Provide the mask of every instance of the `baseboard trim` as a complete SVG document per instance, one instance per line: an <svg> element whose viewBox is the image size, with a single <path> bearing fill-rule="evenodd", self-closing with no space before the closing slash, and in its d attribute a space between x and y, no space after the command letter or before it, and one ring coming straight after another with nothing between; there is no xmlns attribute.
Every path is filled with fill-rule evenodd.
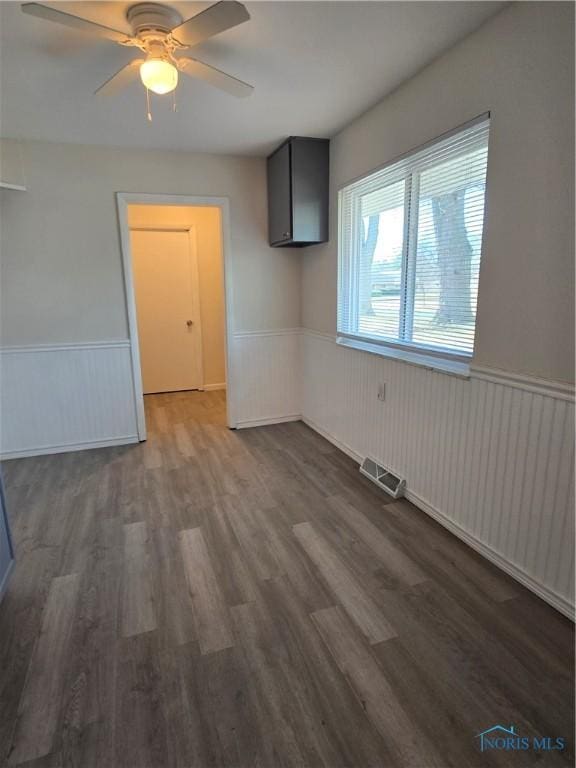
<svg viewBox="0 0 576 768"><path fill-rule="evenodd" d="M301 419L304 423L323 437L343 452L360 465L362 463L363 457L362 457L346 444L342 442L333 436L308 417L302 416Z"/></svg>
<svg viewBox="0 0 576 768"><path fill-rule="evenodd" d="M575 606L565 599L537 582L531 577L512 563L503 558L500 554L470 534L420 496L411 491L407 490L404 496L413 504L431 517L461 540L557 610L574 622L576 618ZM359 464L363 458L349 446L334 437L308 417L303 416L302 421L319 434Z"/></svg>
<svg viewBox="0 0 576 768"><path fill-rule="evenodd" d="M69 452L134 444L140 441L137 435L130 435L104 440L98 440L79 443L69 443L56 445L36 447L36 448L5 452L0 454L0 460L6 460Z"/></svg>
<svg viewBox="0 0 576 768"><path fill-rule="evenodd" d="M406 491L405 497L415 505L472 548L560 612L575 622L576 616L575 607L565 599L537 582L526 573L505 559L497 552L474 537L424 499L410 491Z"/></svg>
<svg viewBox="0 0 576 768"><path fill-rule="evenodd" d="M303 420L300 414L293 414L293 415L270 417L259 419L255 419L241 420L236 423L236 428L241 429L290 422Z"/></svg>
<svg viewBox="0 0 576 768"><path fill-rule="evenodd" d="M226 388L226 382L221 382L223 383L206 384L203 386L203 390L206 391L210 391L225 390Z"/></svg>

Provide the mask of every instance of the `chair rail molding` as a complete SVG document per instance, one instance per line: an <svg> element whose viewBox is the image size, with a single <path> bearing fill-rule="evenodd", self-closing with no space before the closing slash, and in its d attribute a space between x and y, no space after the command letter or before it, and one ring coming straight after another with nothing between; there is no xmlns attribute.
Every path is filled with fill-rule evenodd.
<svg viewBox="0 0 576 768"><path fill-rule="evenodd" d="M574 619L574 439L574 386L482 367L472 367L467 379L337 345L334 335L305 330L301 333L302 415L304 421L358 461L368 454L406 478L408 499L566 615ZM377 400L378 384L386 383L386 401Z"/></svg>
<svg viewBox="0 0 576 768"><path fill-rule="evenodd" d="M0 389L1 393L0 456L4 459L133 443L137 441L136 414L129 340L123 339L88 342L9 346L0 348Z"/></svg>
<svg viewBox="0 0 576 768"><path fill-rule="evenodd" d="M296 420L301 419L301 383L300 350L301 328L289 328L255 331L238 331L234 333L233 356L233 364L237 373L237 410L236 427L243 428Z"/></svg>
<svg viewBox="0 0 576 768"><path fill-rule="evenodd" d="M357 461L369 454L406 478L409 500L566 615L574 619L574 438L574 386L473 365L468 379L338 345L335 335L297 328L234 331L230 348L236 383L236 426L242 428L301 419ZM136 442L138 430L130 341L118 340L17 346L0 348L1 423L0 442L2 459ZM386 383L385 402L377 400L378 385Z"/></svg>

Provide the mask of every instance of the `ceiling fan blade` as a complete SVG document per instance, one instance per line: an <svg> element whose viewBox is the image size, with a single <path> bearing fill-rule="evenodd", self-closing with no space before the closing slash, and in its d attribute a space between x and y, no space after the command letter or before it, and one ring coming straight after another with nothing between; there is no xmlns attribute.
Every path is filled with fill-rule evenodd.
<svg viewBox="0 0 576 768"><path fill-rule="evenodd" d="M250 95L254 89L252 86L211 66L197 60L183 57L178 59L179 68L187 75L203 80L208 83L237 97L245 97Z"/></svg>
<svg viewBox="0 0 576 768"><path fill-rule="evenodd" d="M171 32L172 36L183 45L194 46L215 35L240 24L250 19L250 15L244 5L234 0L221 0L175 28Z"/></svg>
<svg viewBox="0 0 576 768"><path fill-rule="evenodd" d="M140 58L132 61L126 65L114 74L95 91L95 95L102 96L114 95L119 91L127 86L138 78L140 65L145 61Z"/></svg>
<svg viewBox="0 0 576 768"><path fill-rule="evenodd" d="M38 3L30 2L32 3L24 3L21 7L23 12L33 16L54 22L120 43L124 43L132 39L131 36L117 30L112 29L83 18L57 10L51 7Z"/></svg>

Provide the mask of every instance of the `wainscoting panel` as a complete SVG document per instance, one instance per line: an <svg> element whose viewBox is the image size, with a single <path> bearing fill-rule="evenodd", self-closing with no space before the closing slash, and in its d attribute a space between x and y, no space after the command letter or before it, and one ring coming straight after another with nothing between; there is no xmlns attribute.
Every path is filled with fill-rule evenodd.
<svg viewBox="0 0 576 768"><path fill-rule="evenodd" d="M369 454L406 478L409 498L467 542L567 615L574 616L574 446L573 442L574 404L571 389L524 377L513 377L484 369L473 372L468 380L339 346L333 337L305 331L302 336L302 414L306 422L358 459ZM377 390L380 383L386 386L385 402L377 401Z"/></svg>
<svg viewBox="0 0 576 768"><path fill-rule="evenodd" d="M48 345L29 347L13 347L0 349L0 385L1 399L0 452L3 458L31 455L126 443L137 442L136 414L129 341L96 343Z"/></svg>
<svg viewBox="0 0 576 768"><path fill-rule="evenodd" d="M300 329L287 329L275 331L241 332L234 334L233 362L234 370L233 381L236 410L235 418L236 426L240 428L300 419L301 410L300 397L301 376L300 365Z"/></svg>

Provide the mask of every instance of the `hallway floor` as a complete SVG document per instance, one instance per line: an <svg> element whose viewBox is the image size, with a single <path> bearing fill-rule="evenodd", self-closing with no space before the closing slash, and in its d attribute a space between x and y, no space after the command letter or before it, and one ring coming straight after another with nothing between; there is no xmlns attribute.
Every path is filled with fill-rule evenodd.
<svg viewBox="0 0 576 768"><path fill-rule="evenodd" d="M358 473L356 464L301 422L235 431L226 429L224 392L188 392L145 397L149 438L144 444L10 461L3 464L18 564L0 610L0 763L38 768L257 767L296 766L418 768L481 766L560 766L573 764L573 624L486 561L405 500L394 503ZM519 737L566 737L568 751L481 751L477 734L498 724L514 728Z"/></svg>

